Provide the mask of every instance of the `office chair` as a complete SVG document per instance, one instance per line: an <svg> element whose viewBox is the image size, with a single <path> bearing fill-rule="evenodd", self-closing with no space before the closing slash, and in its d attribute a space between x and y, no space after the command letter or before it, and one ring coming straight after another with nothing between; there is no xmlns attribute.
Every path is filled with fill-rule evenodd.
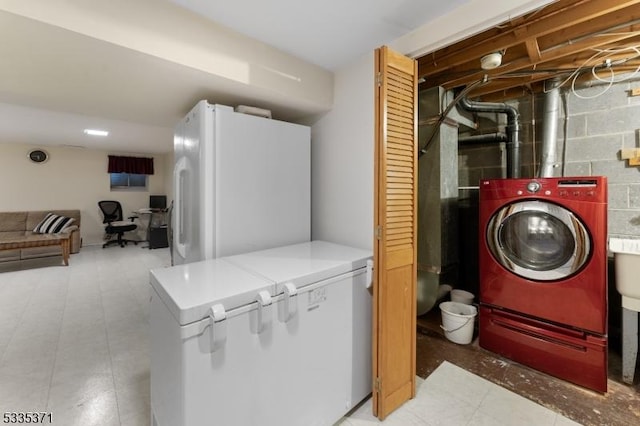
<svg viewBox="0 0 640 426"><path fill-rule="evenodd" d="M112 244L117 244L121 247L124 247L127 243L132 242L137 245L138 241L134 240L124 239L122 234L137 229L137 225L132 221L136 216L129 217L130 222L123 221L122 206L118 201L99 201L98 204L104 218L102 223L106 224L105 229L106 234L111 235L117 235L117 239L111 239L103 244L103 248L104 248Z"/></svg>

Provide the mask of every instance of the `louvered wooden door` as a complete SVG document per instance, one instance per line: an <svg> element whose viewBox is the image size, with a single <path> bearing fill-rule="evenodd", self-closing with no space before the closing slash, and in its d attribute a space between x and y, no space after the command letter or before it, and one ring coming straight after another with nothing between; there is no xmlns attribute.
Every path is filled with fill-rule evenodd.
<svg viewBox="0 0 640 426"><path fill-rule="evenodd" d="M417 62L383 47L376 51L376 138L375 171L375 217L374 266L375 270L373 320L373 373L374 381L373 404L374 415L382 419L406 401L415 395L416 284L417 190Z"/></svg>

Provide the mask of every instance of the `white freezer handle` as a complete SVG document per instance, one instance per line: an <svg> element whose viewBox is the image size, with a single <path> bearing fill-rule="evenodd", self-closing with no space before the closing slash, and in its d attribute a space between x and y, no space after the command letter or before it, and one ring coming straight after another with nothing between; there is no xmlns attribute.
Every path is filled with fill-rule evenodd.
<svg viewBox="0 0 640 426"><path fill-rule="evenodd" d="M178 160L174 169L174 185L176 205L174 215L175 220L174 233L175 248L180 256L184 259L186 258L186 239L184 221L184 210L186 206L185 194L187 193L184 186L185 186L187 170L187 161L185 157L183 157Z"/></svg>
<svg viewBox="0 0 640 426"><path fill-rule="evenodd" d="M296 287L292 282L288 282L284 284L282 297L282 301L283 301L281 309L278 310L279 316L279 320L284 323L288 322L291 319L297 314L298 306L298 292Z"/></svg>
<svg viewBox="0 0 640 426"><path fill-rule="evenodd" d="M227 338L227 316L223 304L215 304L210 309L209 315L211 322L211 352L214 352L220 349L225 345Z"/></svg>
<svg viewBox="0 0 640 426"><path fill-rule="evenodd" d="M260 334L271 320L271 312L272 298L268 291L262 289L256 296L257 310L252 312L253 313L251 323L251 332L254 334Z"/></svg>
<svg viewBox="0 0 640 426"><path fill-rule="evenodd" d="M366 276L365 280L367 289L371 288L373 285L373 277L374 263L373 259L368 259L366 263Z"/></svg>
<svg viewBox="0 0 640 426"><path fill-rule="evenodd" d="M283 301L285 297L285 292L271 297L268 291L263 291L265 294L260 297L263 302L258 302L258 296L254 302L232 309L226 310L225 317L227 320L238 316L250 314L251 330L253 333L256 323L258 306L261 305L263 310L262 317L262 323L265 325L271 321L271 316L268 311L274 303ZM318 288L326 286L345 279L360 276L366 273L365 268L361 268L354 271L343 274L318 282L296 289L297 297L302 297L302 294L308 293ZM213 325L211 315L207 314L204 318L181 327L180 332L181 339L186 340L200 335L209 327ZM266 307L267 311L263 311ZM296 306L296 312L298 311Z"/></svg>

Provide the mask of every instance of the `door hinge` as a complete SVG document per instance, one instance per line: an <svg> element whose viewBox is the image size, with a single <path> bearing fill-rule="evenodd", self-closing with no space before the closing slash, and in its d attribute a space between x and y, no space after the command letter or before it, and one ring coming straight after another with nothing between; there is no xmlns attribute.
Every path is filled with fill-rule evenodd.
<svg viewBox="0 0 640 426"><path fill-rule="evenodd" d="M373 387L374 391L379 393L381 390L381 379L378 377L374 379L373 383Z"/></svg>
<svg viewBox="0 0 640 426"><path fill-rule="evenodd" d="M382 227L383 226L379 225L375 227L375 236L378 240L382 238Z"/></svg>
<svg viewBox="0 0 640 426"><path fill-rule="evenodd" d="M375 78L376 84L379 88L382 84L383 80L383 76L382 72L377 72Z"/></svg>

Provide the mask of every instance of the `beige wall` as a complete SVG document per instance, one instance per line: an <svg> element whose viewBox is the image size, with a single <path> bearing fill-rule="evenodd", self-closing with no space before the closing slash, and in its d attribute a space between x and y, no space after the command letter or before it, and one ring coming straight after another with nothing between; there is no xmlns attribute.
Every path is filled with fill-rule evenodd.
<svg viewBox="0 0 640 426"><path fill-rule="evenodd" d="M115 153L97 150L61 147L48 147L44 148L50 155L49 161L41 164L32 163L27 157L28 150L40 147L18 144L0 144L0 211L79 209L81 213L81 234L84 245L98 244L102 242L103 232L102 216L96 203L101 200L116 200L121 202L125 215L136 209L147 207L150 194L166 194L165 186L166 166L165 155L154 155L155 174L149 177L148 191L111 191L107 169L108 154L137 155L147 157L151 154Z"/></svg>

